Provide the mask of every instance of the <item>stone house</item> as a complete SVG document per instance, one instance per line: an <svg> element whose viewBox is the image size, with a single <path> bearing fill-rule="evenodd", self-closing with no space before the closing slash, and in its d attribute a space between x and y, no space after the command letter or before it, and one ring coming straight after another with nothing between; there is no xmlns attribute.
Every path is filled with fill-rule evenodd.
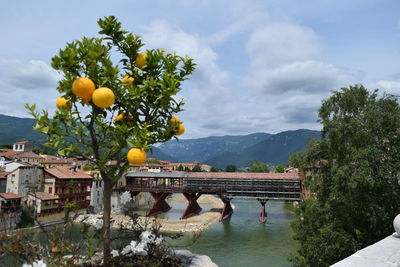
<svg viewBox="0 0 400 267"><path fill-rule="evenodd" d="M42 189L41 186L43 182L43 168L35 165L36 166L20 166L16 169L7 175L7 179L6 192L11 193L19 194L23 199L25 199L29 191L39 191Z"/></svg>
<svg viewBox="0 0 400 267"><path fill-rule="evenodd" d="M44 192L29 192L28 195L27 205L35 207L35 211L37 215L42 216L51 214L57 212L61 212L62 208L59 202L59 197L56 195L51 194Z"/></svg>

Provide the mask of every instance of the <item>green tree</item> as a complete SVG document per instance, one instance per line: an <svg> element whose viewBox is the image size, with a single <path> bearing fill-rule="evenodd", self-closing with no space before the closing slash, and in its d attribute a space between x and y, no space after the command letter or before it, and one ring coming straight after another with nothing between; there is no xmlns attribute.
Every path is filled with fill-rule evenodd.
<svg viewBox="0 0 400 267"><path fill-rule="evenodd" d="M222 171L220 168L212 166L210 169L210 172L218 172Z"/></svg>
<svg viewBox="0 0 400 267"><path fill-rule="evenodd" d="M260 161L255 161L249 165L248 172L256 172L265 173L269 172L269 170L268 166L264 163Z"/></svg>
<svg viewBox="0 0 400 267"><path fill-rule="evenodd" d="M400 107L398 101L393 96L387 95L379 98L377 90L370 92L362 86L352 86L333 92L332 96L323 102L319 112L320 121L323 127L321 139L309 142L305 151L295 154L289 161L306 172L306 184L311 192L311 198L303 202L297 212L299 219L293 223L294 236L300 243L298 254L294 259L298 266L328 266L340 260L361 248L369 245L393 233L392 224L393 220L400 210L400 189L399 185L400 151Z"/></svg>
<svg viewBox="0 0 400 267"><path fill-rule="evenodd" d="M230 164L231 165L227 165L225 168L225 171L228 172L237 172L238 170L237 166L235 165Z"/></svg>
<svg viewBox="0 0 400 267"><path fill-rule="evenodd" d="M126 149L130 147L148 150L151 144L168 141L177 133L177 125L170 122L171 117L182 109L183 102L176 100L174 96L181 90L181 83L194 71L194 64L190 58L184 58L172 53L166 53L163 49L142 50L143 44L140 37L122 29L121 24L115 17L111 16L98 21L101 37L90 38L84 37L80 40L70 42L52 58L52 67L60 72L63 78L59 81L57 89L72 106L70 111L68 102L56 111L52 117L47 111L37 112L35 105L26 105L36 121L35 129L47 135L46 145L57 150L59 155L75 154L84 157L93 166L100 171L104 183L103 242L104 263L106 267L110 259L111 240L110 235L110 204L112 188L118 180L128 169L129 164L126 154ZM79 77L86 77L91 79L97 88L102 87L110 88L112 93L115 97L115 103L108 107L101 107L94 103L94 98L88 101L77 96L72 90L73 82ZM105 164L112 159L117 163L111 166ZM120 59L117 64L111 59ZM107 100L112 101L108 95Z"/></svg>
<svg viewBox="0 0 400 267"><path fill-rule="evenodd" d="M177 169L177 171L184 171L184 169L182 165L180 164Z"/></svg>
<svg viewBox="0 0 400 267"><path fill-rule="evenodd" d="M279 165L275 166L275 172L278 173L284 173L285 168L286 168L288 167L282 164L277 164Z"/></svg>
<svg viewBox="0 0 400 267"><path fill-rule="evenodd" d="M192 172L202 172L202 170L200 166L198 165L197 165L193 167Z"/></svg>
<svg viewBox="0 0 400 267"><path fill-rule="evenodd" d="M160 164L160 161L156 159L152 158L148 158L150 159L147 159L145 163L156 164Z"/></svg>
<svg viewBox="0 0 400 267"><path fill-rule="evenodd" d="M20 222L18 223L17 227L20 228L25 228L34 226L35 223L34 218L35 217L34 212L35 214L34 208L30 206L27 206L22 209Z"/></svg>

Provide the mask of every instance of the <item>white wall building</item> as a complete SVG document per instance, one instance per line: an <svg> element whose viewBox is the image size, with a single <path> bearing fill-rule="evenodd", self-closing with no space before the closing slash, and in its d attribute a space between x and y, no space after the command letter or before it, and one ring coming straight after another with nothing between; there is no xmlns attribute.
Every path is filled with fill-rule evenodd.
<svg viewBox="0 0 400 267"><path fill-rule="evenodd" d="M90 205L93 206L94 210L94 212L98 213L99 212L103 209L103 194L104 184L101 178L97 177L98 178L94 178L92 182L91 194L91 198Z"/></svg>
<svg viewBox="0 0 400 267"><path fill-rule="evenodd" d="M7 175L7 179L6 192L11 193L19 194L22 198L26 198L27 194L31 189L29 185L36 184L36 190L39 191L41 190L40 186L43 181L43 168L36 166L19 166L18 168L11 172Z"/></svg>

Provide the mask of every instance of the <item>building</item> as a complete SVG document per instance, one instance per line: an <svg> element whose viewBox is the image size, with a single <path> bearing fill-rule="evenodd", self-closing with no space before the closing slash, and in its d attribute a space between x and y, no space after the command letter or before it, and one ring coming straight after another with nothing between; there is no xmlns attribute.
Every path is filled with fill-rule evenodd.
<svg viewBox="0 0 400 267"><path fill-rule="evenodd" d="M18 162L11 161L7 161L6 163L5 161L4 167L6 172L11 172L18 168L18 167L23 166L31 166L30 164Z"/></svg>
<svg viewBox="0 0 400 267"><path fill-rule="evenodd" d="M21 210L21 196L17 194L13 193L0 193L0 213L17 212Z"/></svg>
<svg viewBox="0 0 400 267"><path fill-rule="evenodd" d="M75 159L73 158L67 158L53 157L55 156L49 157L45 158L44 159L41 163L42 166L46 168L51 168L57 166L66 166L73 165L75 161Z"/></svg>
<svg viewBox="0 0 400 267"><path fill-rule="evenodd" d="M284 169L284 173L298 173L299 171L299 169L294 167L289 167Z"/></svg>
<svg viewBox="0 0 400 267"><path fill-rule="evenodd" d="M211 168L211 166L204 164L199 163L201 162L195 161L191 163L169 163L171 172L172 171L192 171L196 166L200 167L201 171L205 171L209 172Z"/></svg>
<svg viewBox="0 0 400 267"><path fill-rule="evenodd" d="M140 171L154 172L159 173L157 172L168 171L170 170L168 165L164 164L150 163L144 163L146 164L142 164L140 168Z"/></svg>
<svg viewBox="0 0 400 267"><path fill-rule="evenodd" d="M21 219L22 208L21 203L21 196L17 194L13 193L0 193L0 231L2 231L10 229L15 229L20 221Z"/></svg>
<svg viewBox="0 0 400 267"><path fill-rule="evenodd" d="M104 185L103 180L99 177L92 179L91 195L90 196L90 206L94 207L93 208L93 211L97 213L101 211L103 208L103 195Z"/></svg>
<svg viewBox="0 0 400 267"><path fill-rule="evenodd" d="M9 173L5 171L5 168L1 168L0 166L0 193L5 193L6 191L7 180L7 176Z"/></svg>
<svg viewBox="0 0 400 267"><path fill-rule="evenodd" d="M43 182L43 168L38 166L31 166L20 166L13 171L7 174L7 178L6 191L8 193L14 193L20 195L24 199L25 199L29 191L39 191L43 188L41 186Z"/></svg>
<svg viewBox="0 0 400 267"><path fill-rule="evenodd" d="M30 192L29 194L28 192L28 197L27 204L34 207L37 215L42 216L48 215L57 212L61 212L62 208L59 201L59 197L56 195L51 194L44 192Z"/></svg>
<svg viewBox="0 0 400 267"><path fill-rule="evenodd" d="M92 182L93 177L79 169L74 166L58 166L50 168L44 168L44 189L43 191L49 194L53 194L59 197L59 205L62 209L64 205L69 202L75 202L79 204L79 208L86 208L90 205L90 201Z"/></svg>
<svg viewBox="0 0 400 267"><path fill-rule="evenodd" d="M40 165L41 163L44 159L40 156L33 152L32 151L32 145L27 141L21 141L13 144L13 149L0 149L0 157L2 157L6 160L16 161L23 162L35 165Z"/></svg>

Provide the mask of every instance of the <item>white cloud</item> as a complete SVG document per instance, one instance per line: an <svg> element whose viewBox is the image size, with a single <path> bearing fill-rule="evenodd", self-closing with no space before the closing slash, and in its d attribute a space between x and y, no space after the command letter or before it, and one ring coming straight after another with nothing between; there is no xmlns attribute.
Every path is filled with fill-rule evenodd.
<svg viewBox="0 0 400 267"><path fill-rule="evenodd" d="M311 61L297 61L290 63L281 65L275 68L261 67L255 69L251 75L245 78L244 82L249 85L260 90L264 93L282 94L283 93L293 91L301 91L311 93L325 93L338 87L347 85L350 82L354 81L354 73L349 72L338 68L331 64L309 60Z"/></svg>
<svg viewBox="0 0 400 267"><path fill-rule="evenodd" d="M382 80L380 81L379 81L370 85L371 88L369 89L373 89L377 88L387 93L396 95L400 95L400 81Z"/></svg>
<svg viewBox="0 0 400 267"><path fill-rule="evenodd" d="M0 90L3 92L1 102L0 109L0 113L15 116L24 117L28 117L27 111L24 108L24 103L37 104L39 109L55 109L55 101L58 96L58 93L55 88L60 77L60 75L44 62L35 60L25 61L14 59L0 59Z"/></svg>
<svg viewBox="0 0 400 267"><path fill-rule="evenodd" d="M298 128L318 128L317 119L317 112L322 100L329 96L330 91L357 82L358 74L318 60L320 51L319 38L312 29L295 24L285 23L270 23L256 29L248 40L246 50L251 60L248 75L242 79L242 85L252 90L253 94L258 95L260 103L264 101L269 113L274 115L275 120L281 127Z"/></svg>
<svg viewBox="0 0 400 267"><path fill-rule="evenodd" d="M59 74L43 61L33 60L27 61L23 61L15 59L0 59L0 80L7 84L18 88L22 90L37 89L45 89L56 85L59 78Z"/></svg>
<svg viewBox="0 0 400 267"><path fill-rule="evenodd" d="M181 55L190 55L196 64L196 70L189 80L184 83L184 90L178 95L183 97L185 102L187 103L184 107L183 118L188 134L192 136L205 136L204 130L211 134L222 134L226 132L222 121L229 120L230 115L234 112L235 104L232 93L228 88L229 75L226 71L221 70L217 63L217 54L200 36L187 33L180 29L172 26L167 21L157 20L152 22L149 26L145 27L145 32L142 36L145 43L150 43L152 48L157 47L161 47L165 48L169 51L174 51Z"/></svg>
<svg viewBox="0 0 400 267"><path fill-rule="evenodd" d="M275 67L295 61L306 60L311 59L317 56L319 52L319 46L317 42L318 38L312 29L293 24L285 23L271 23L259 28L254 31L249 40L246 49L251 59L253 68Z"/></svg>

